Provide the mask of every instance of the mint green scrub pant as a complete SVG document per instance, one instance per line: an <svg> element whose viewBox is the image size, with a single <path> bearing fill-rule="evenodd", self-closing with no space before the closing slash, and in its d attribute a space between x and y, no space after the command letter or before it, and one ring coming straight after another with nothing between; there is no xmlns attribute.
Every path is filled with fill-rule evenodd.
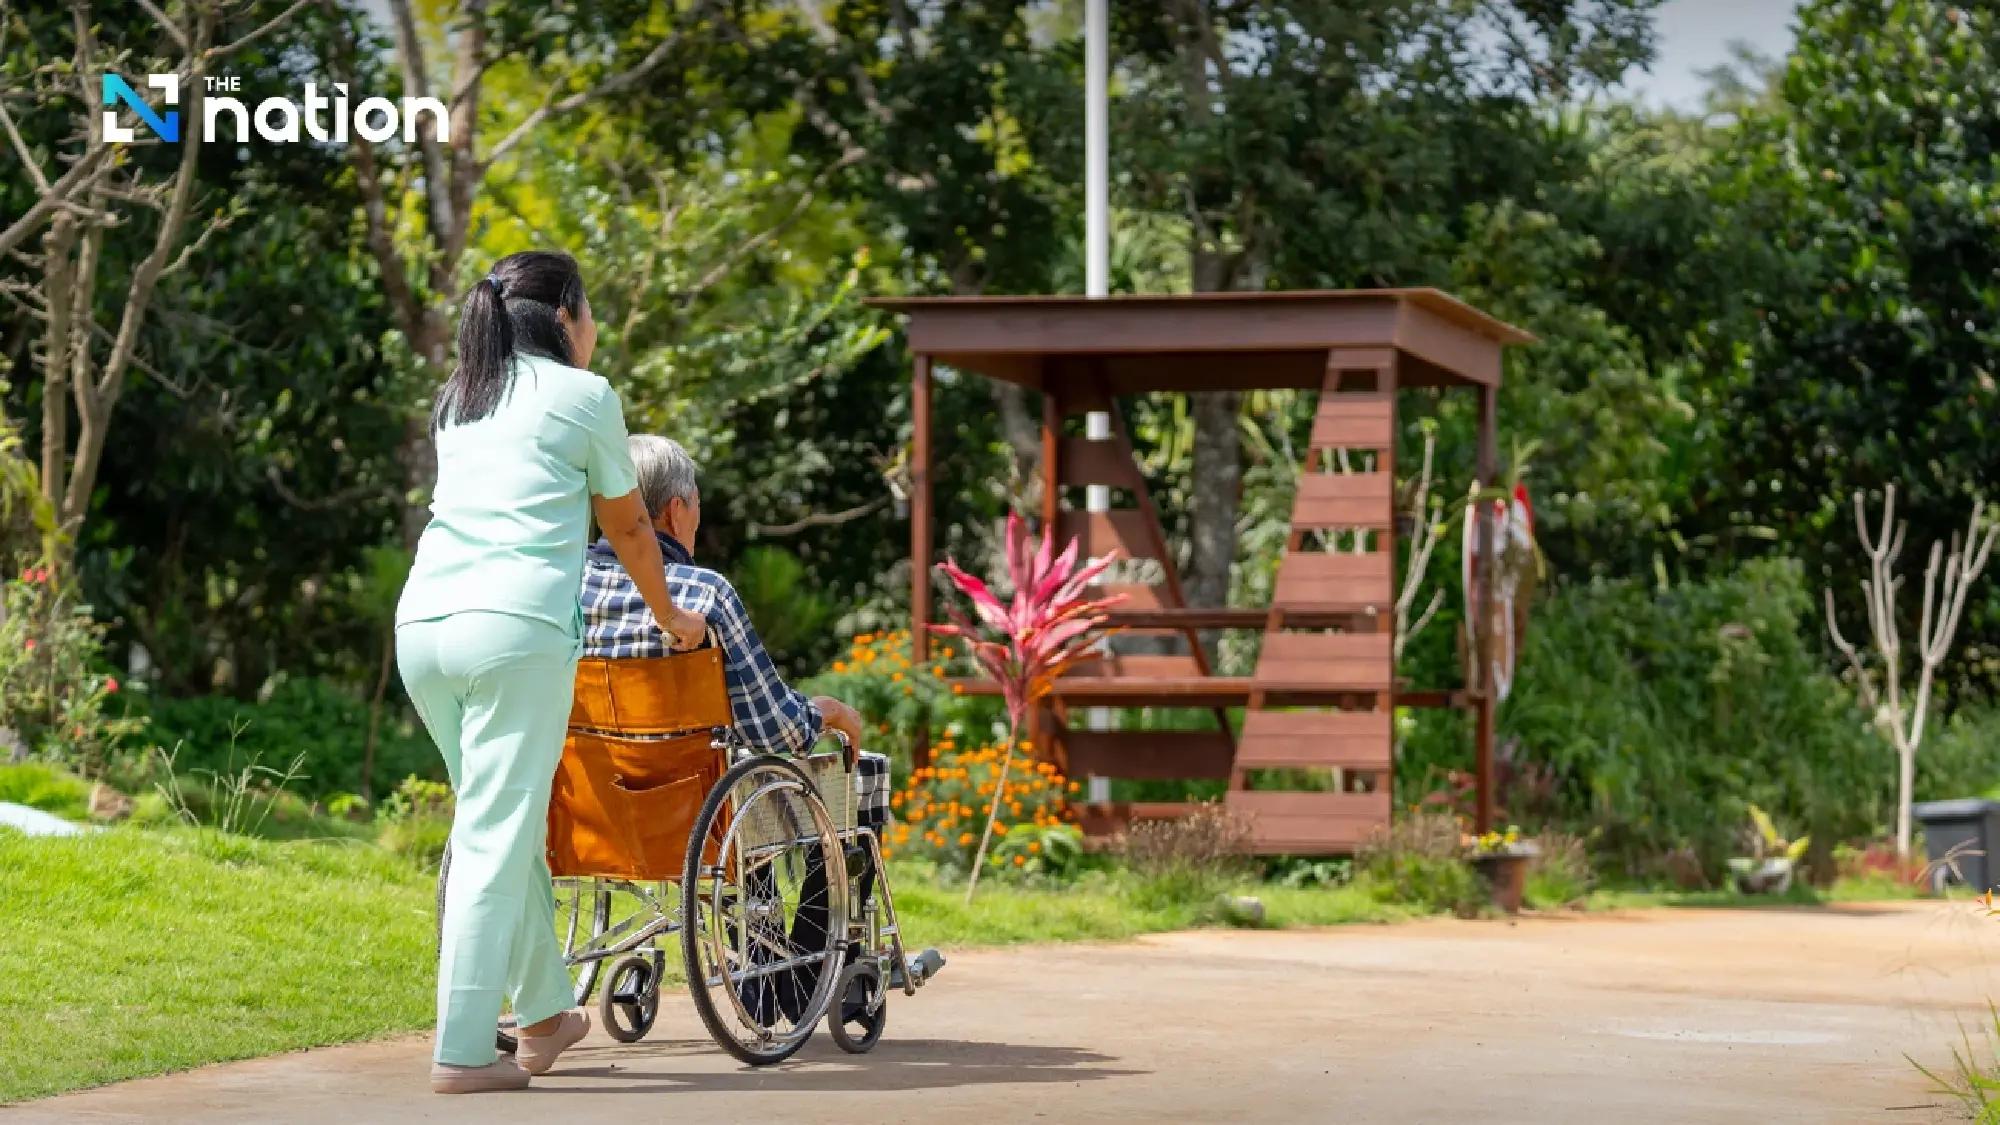
<svg viewBox="0 0 2000 1125"><path fill-rule="evenodd" d="M574 1006L572 987L554 932L554 902L544 846L553 776L563 747L580 644L575 635L537 619L501 613L463 612L397 626L397 652L402 678L422 721L442 753L456 798L440 948L435 1059L449 1065L482 1066L496 1061L495 1032L504 997L510 999L520 1024L538 1022Z"/></svg>

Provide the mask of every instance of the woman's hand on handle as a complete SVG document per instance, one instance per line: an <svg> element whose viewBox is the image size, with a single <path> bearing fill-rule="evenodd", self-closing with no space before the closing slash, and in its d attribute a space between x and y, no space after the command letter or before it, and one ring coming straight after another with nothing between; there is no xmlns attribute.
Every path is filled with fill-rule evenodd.
<svg viewBox="0 0 2000 1125"><path fill-rule="evenodd" d="M707 623L701 616L675 606L671 599L664 574L665 563L649 516L636 489L626 495L613 498L593 497L593 512L599 526L661 628L669 636L673 650L682 651L698 647L706 635Z"/></svg>

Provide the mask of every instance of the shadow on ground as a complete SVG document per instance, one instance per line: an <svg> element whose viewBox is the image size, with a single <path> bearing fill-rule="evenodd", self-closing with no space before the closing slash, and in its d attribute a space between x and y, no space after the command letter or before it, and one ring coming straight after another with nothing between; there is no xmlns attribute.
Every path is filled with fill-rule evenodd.
<svg viewBox="0 0 2000 1125"><path fill-rule="evenodd" d="M1144 1075L1151 1072L1100 1065L1119 1061L1115 1057L1087 1049L953 1040L885 1040L865 1056L850 1056L817 1041L785 1064L725 1072L665 1071L654 1069L664 1060L689 1056L712 1057L716 1049L713 1041L688 1039L599 1047L578 1053L550 1074L567 1080L554 1094L758 1090L780 1085L788 1091L827 1092L881 1092L944 1089L995 1084L1074 1083ZM602 1078L602 1084L577 1081Z"/></svg>

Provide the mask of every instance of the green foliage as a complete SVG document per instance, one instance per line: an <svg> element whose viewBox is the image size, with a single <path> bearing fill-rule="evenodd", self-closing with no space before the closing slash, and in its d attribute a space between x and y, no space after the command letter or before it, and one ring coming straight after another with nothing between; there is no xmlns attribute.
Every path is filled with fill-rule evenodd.
<svg viewBox="0 0 2000 1125"><path fill-rule="evenodd" d="M1595 880L1584 843L1580 838L1561 832L1547 832L1535 840L1536 851L1529 862L1524 897L1526 904L1537 909L1553 909L1581 904L1589 894Z"/></svg>
<svg viewBox="0 0 2000 1125"><path fill-rule="evenodd" d="M797 669L800 656L816 650L823 653L837 641L830 629L836 610L831 601L814 588L804 566L793 554L782 548L763 546L745 550L730 571L730 581L741 597L768 650L784 669Z"/></svg>
<svg viewBox="0 0 2000 1125"><path fill-rule="evenodd" d="M46 763L29 762L15 765L0 764L0 801L28 806L72 820L81 821L88 818L91 783L76 775Z"/></svg>
<svg viewBox="0 0 2000 1125"><path fill-rule="evenodd" d="M295 790L310 799L359 790L368 703L333 683L312 677L280 681L262 702L248 703L222 696L199 696L185 699L155 698L145 705L150 717L150 737L163 746L178 746L176 768L184 773L196 770L232 772L244 762L284 763L300 759ZM406 715L385 723L375 765L377 776L442 778L443 764L425 733Z"/></svg>
<svg viewBox="0 0 2000 1125"><path fill-rule="evenodd" d="M941 646L933 644L934 662L927 668L914 667L908 630L890 630L855 635L843 657L834 661L828 670L797 685L808 694L830 696L855 707L872 727L865 748L891 755L900 773L908 770L912 759L914 731L926 723L934 739L974 744L991 740L1004 733L1004 717L998 699L957 694L943 682L952 658Z"/></svg>
<svg viewBox="0 0 2000 1125"><path fill-rule="evenodd" d="M1353 872L1357 884L1366 887L1380 902L1408 904L1427 910L1469 914L1476 912L1484 895L1477 876L1465 859L1457 821L1449 816L1420 812L1397 818L1388 829L1362 847L1354 859Z"/></svg>
<svg viewBox="0 0 2000 1125"><path fill-rule="evenodd" d="M2000 783L2000 707L1988 700L1958 707L1944 722L1931 726L1917 755L1915 799L1919 801L1948 799L1986 794Z"/></svg>
<svg viewBox="0 0 2000 1125"><path fill-rule="evenodd" d="M405 778L383 803L377 821L377 844L391 852L410 858L426 869L437 867L449 838L453 819L454 795L449 785L443 782L411 776Z"/></svg>
<svg viewBox="0 0 2000 1125"><path fill-rule="evenodd" d="M1625 874L1657 876L1670 852L1690 847L1710 879L1719 873L1749 801L1837 841L1877 832L1888 816L1893 760L1822 663L1815 637L1818 619L1796 563L1769 561L1746 564L1732 575L1655 590L1639 582L1602 580L1565 587L1539 609L1529 629L1520 675L1500 718L1504 741L1513 744L1514 786L1502 796L1515 820L1555 825L1587 837L1597 855ZM1405 785L1422 784L1422 760L1437 744L1414 744L1403 765Z"/></svg>
<svg viewBox="0 0 2000 1125"><path fill-rule="evenodd" d="M107 768L127 738L143 727L143 722L107 713L108 704L121 687L117 679L103 671L102 629L59 572L45 564L28 568L16 577L0 579L0 753L12 759L35 754L93 775Z"/></svg>

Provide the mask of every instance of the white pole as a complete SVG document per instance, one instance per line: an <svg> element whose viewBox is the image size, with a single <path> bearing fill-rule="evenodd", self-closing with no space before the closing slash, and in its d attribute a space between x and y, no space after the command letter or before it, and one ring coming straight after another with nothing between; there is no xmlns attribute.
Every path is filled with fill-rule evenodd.
<svg viewBox="0 0 2000 1125"><path fill-rule="evenodd" d="M1085 0L1086 247L1086 296L1099 299L1108 295L1109 247L1108 160L1108 0ZM1086 414L1086 437L1090 440L1107 440L1110 436L1109 412L1095 411ZM1110 487L1092 484L1086 488L1086 510L1092 512L1108 511L1110 504ZM1109 779L1092 775L1088 780L1088 797L1093 802L1107 802L1111 798ZM1097 707L1088 709L1085 722L1091 730L1105 730L1111 725L1108 710Z"/></svg>

